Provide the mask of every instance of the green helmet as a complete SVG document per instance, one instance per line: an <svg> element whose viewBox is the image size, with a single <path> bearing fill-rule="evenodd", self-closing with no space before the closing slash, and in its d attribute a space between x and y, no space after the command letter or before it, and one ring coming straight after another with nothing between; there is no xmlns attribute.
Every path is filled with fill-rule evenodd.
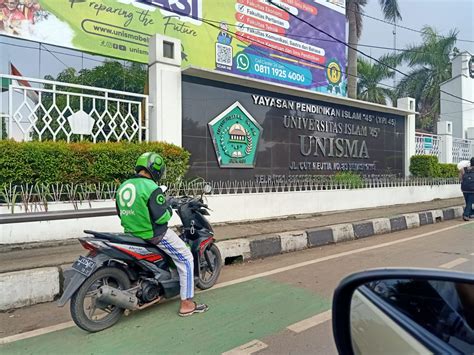
<svg viewBox="0 0 474 355"><path fill-rule="evenodd" d="M155 182L158 182L161 178L165 178L166 174L166 167L163 158L159 154L152 152L148 152L143 154L138 158L135 166L135 170L137 173L142 170L146 170L152 177Z"/></svg>

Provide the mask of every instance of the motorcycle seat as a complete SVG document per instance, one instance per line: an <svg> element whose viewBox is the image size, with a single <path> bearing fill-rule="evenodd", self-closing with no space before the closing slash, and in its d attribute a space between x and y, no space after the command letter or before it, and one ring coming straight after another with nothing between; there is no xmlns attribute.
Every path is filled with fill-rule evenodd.
<svg viewBox="0 0 474 355"><path fill-rule="evenodd" d="M141 238L133 236L134 235L123 233L117 233L99 232L88 230L84 230L84 233L92 235L98 238L106 239L113 242L119 242L129 244L139 245L146 246L154 246L153 244Z"/></svg>

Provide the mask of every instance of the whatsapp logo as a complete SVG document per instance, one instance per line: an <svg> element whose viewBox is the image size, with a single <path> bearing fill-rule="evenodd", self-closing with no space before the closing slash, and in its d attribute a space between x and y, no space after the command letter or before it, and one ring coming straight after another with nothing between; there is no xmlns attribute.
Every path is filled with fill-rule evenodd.
<svg viewBox="0 0 474 355"><path fill-rule="evenodd" d="M239 53L236 57L237 69L243 71L248 71L250 67L250 60L249 56L244 53Z"/></svg>

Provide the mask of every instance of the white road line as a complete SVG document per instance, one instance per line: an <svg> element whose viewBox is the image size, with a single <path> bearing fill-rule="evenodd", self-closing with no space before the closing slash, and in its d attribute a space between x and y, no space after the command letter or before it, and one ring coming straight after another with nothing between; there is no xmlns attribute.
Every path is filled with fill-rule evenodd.
<svg viewBox="0 0 474 355"><path fill-rule="evenodd" d="M205 292L237 284L256 279L288 271L310 265L346 256L386 247L430 236L434 234L441 233L453 229L458 228L462 226L457 224L452 226L414 236L368 247L365 247L331 255L324 257L307 261L272 270L225 282L219 283L210 289L200 292ZM36 336L67 328L66 324L70 324L71 328L75 324L71 322L66 322L56 326L63 326L58 329L54 329L55 326L43 328L29 332L18 334L10 337L0 338L0 344L4 343L4 339L16 337L15 339L8 342L25 339ZM462 225L470 224L474 222L469 222Z"/></svg>
<svg viewBox="0 0 474 355"><path fill-rule="evenodd" d="M469 254L472 256L474 256L474 253Z"/></svg>
<svg viewBox="0 0 474 355"><path fill-rule="evenodd" d="M287 327L287 329L288 329L296 333L300 333L306 330L326 322L330 320L332 316L332 310L328 310L328 311L321 313L309 318L296 323Z"/></svg>
<svg viewBox="0 0 474 355"><path fill-rule="evenodd" d="M2 338L0 338L0 345L9 343L37 336L64 329L71 327L75 325L73 321L62 323L55 325L35 330L14 335Z"/></svg>
<svg viewBox="0 0 474 355"><path fill-rule="evenodd" d="M254 340L250 342L233 349L230 350L226 352L222 353L222 355L248 355L253 354L268 347L268 345L258 340Z"/></svg>
<svg viewBox="0 0 474 355"><path fill-rule="evenodd" d="M441 268L450 269L462 264L468 261L469 261L469 259L463 258L459 258L450 262L443 264L439 266Z"/></svg>

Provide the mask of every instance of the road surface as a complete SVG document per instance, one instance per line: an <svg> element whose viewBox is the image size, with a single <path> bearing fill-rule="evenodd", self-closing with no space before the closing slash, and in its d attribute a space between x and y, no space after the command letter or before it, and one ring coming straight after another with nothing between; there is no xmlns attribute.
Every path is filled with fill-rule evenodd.
<svg viewBox="0 0 474 355"><path fill-rule="evenodd" d="M457 221L449 221L416 229L293 253L226 267L216 288L197 294L197 299L210 305L210 312L184 319L177 316L177 302L171 301L130 315L111 328L96 334L88 334L71 324L67 307L58 310L53 304L38 305L8 313L0 314L0 345L1 354L209 354L304 354L308 353L335 354L336 350L332 338L330 315L332 292L343 277L355 271L377 267L434 267L474 273L474 222L464 223Z"/></svg>

